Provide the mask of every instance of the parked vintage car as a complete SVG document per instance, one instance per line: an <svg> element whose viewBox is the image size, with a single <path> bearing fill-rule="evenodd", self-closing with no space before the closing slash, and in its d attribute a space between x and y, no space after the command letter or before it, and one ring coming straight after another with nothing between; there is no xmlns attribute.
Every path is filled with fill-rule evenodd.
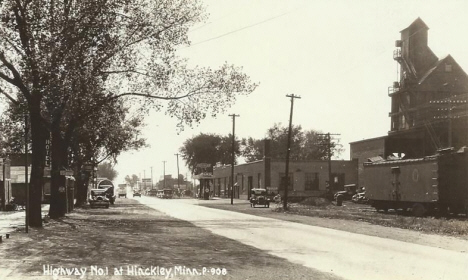
<svg viewBox="0 0 468 280"><path fill-rule="evenodd" d="M106 191L106 196L109 200L110 204L114 204L115 201L117 196L114 190L114 187L113 182L105 178L98 178L97 187L97 189L105 189Z"/></svg>
<svg viewBox="0 0 468 280"><path fill-rule="evenodd" d="M271 200L272 199L268 196L267 191L266 189L252 189L251 192L250 203L251 207L256 207L256 205L263 205L263 206L268 208L270 204Z"/></svg>
<svg viewBox="0 0 468 280"><path fill-rule="evenodd" d="M135 196L140 197L141 197L141 193L139 191L135 191L133 194L133 197L137 197Z"/></svg>
<svg viewBox="0 0 468 280"><path fill-rule="evenodd" d="M344 185L344 189L343 191L339 191L334 194L334 200L337 200L340 195L341 200L351 200L353 196L357 193L356 190L356 185L354 184Z"/></svg>
<svg viewBox="0 0 468 280"><path fill-rule="evenodd" d="M356 203L362 203L364 204L368 202L368 200L365 195L365 192L361 192L356 194L352 197L352 201Z"/></svg>
<svg viewBox="0 0 468 280"><path fill-rule="evenodd" d="M110 201L106 194L106 189L91 189L90 194L88 201L91 207L91 208L98 207L102 207L109 208L110 202Z"/></svg>

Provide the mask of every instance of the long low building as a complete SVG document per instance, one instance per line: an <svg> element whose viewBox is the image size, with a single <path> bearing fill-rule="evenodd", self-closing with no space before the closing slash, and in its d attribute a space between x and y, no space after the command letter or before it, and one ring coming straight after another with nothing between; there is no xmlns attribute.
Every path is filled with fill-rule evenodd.
<svg viewBox="0 0 468 280"><path fill-rule="evenodd" d="M264 188L273 193L283 193L281 181L285 178L285 160L270 159L267 153L263 160L237 165L234 166L234 198L247 199L250 197L250 190L254 188ZM288 196L291 197L301 198L315 196L320 196L326 192L329 179L329 161L317 160L315 161L291 161L289 165L289 175L291 179L291 183L288 190ZM358 160L331 160L331 177L332 181L330 185L332 191L343 190L345 185L358 184ZM211 184L211 196L229 197L231 177L231 165L214 166Z"/></svg>

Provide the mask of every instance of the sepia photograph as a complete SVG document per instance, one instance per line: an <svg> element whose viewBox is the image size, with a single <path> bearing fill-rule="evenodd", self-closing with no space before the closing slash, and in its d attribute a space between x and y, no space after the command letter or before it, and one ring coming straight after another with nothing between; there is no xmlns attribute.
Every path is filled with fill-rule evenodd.
<svg viewBox="0 0 468 280"><path fill-rule="evenodd" d="M0 279L51 280L227 279L238 280L464 280L468 278L468 73L468 2L457 0L332 0L0 0Z"/></svg>

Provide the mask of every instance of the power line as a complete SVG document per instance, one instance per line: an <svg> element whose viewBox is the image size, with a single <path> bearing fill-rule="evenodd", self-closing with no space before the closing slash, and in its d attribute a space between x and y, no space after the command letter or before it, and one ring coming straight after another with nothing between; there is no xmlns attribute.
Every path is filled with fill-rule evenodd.
<svg viewBox="0 0 468 280"><path fill-rule="evenodd" d="M297 8L297 9L283 13L279 15L271 17L265 20L249 25L235 30L222 34L218 36L207 39L190 45L190 46L185 47L187 48L198 45L204 43L221 38L246 29L262 24L267 22L284 16L290 13L294 12L300 8Z"/></svg>

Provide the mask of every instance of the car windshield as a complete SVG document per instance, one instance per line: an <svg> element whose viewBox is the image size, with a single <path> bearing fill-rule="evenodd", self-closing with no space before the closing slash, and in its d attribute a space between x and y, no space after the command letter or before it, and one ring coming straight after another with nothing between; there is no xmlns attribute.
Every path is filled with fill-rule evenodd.
<svg viewBox="0 0 468 280"><path fill-rule="evenodd" d="M256 190L252 190L253 192L253 194L258 195L266 195L267 191L266 193L266 190L262 189L258 189Z"/></svg>

